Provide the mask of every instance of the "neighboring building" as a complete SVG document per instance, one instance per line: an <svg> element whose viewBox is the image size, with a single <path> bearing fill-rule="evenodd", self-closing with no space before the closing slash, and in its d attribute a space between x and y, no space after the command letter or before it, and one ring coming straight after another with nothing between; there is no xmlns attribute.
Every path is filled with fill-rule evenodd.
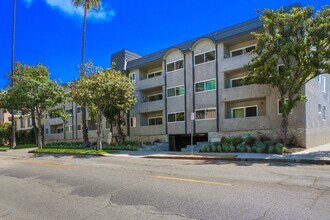
<svg viewBox="0 0 330 220"><path fill-rule="evenodd" d="M24 115L19 111L15 111L14 117L16 126L16 131L24 131L29 130L33 128L32 121L32 117L28 114ZM2 109L1 110L1 123L12 123L12 116L9 112Z"/></svg>
<svg viewBox="0 0 330 220"><path fill-rule="evenodd" d="M138 102L129 114L127 132L130 140L135 140L147 142L162 142L169 143L169 150L178 150L190 144L190 134L194 133L194 143L207 141L212 142L218 142L223 135L239 135L249 133L261 132L277 136L281 122L281 113L279 109L279 95L270 85L242 85L242 79L247 76L245 67L256 54L249 54L257 43L251 32L262 31L263 25L259 18L255 18L237 25L232 26L142 57L127 50L120 51L112 56L112 61L117 62L117 68L126 72L136 88L136 95ZM289 123L290 134L295 136L303 146L310 147L330 142L330 85L330 77L326 74L310 81L303 89L308 98L308 102L300 102L290 116ZM72 117L65 123L60 119L53 118L45 120L45 141L82 140L82 133L79 126L81 119L77 106L73 103L67 103L64 108L72 111ZM103 126L104 130L103 140L107 141L111 135L111 129L106 128L104 120ZM90 138L93 139L95 134L91 122ZM193 112L197 120L190 120ZM288 10L299 5L294 5L286 8Z"/></svg>

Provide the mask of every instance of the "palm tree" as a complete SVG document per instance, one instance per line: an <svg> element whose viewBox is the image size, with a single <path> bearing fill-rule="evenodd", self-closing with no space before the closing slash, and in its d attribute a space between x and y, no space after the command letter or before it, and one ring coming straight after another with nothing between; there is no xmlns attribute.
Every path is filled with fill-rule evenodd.
<svg viewBox="0 0 330 220"><path fill-rule="evenodd" d="M98 9L99 5L101 2L101 0L71 0L71 1L75 6L76 7L80 7L82 6L84 10L83 24L82 41L82 55L81 59L80 76L81 78L85 76L84 66L85 52L86 31L87 14L89 10L93 8ZM85 147L88 147L90 144L88 137L88 131L86 117L86 104L83 104L82 109L82 122L83 138Z"/></svg>
<svg viewBox="0 0 330 220"><path fill-rule="evenodd" d="M16 25L16 0L13 0L13 14L12 33L12 46L11 65L11 70L10 85L13 86L14 84L14 66L15 58L14 60L15 44ZM16 148L16 135L15 129L16 131L15 125L14 110L11 110L12 122L12 137L11 146L13 149Z"/></svg>

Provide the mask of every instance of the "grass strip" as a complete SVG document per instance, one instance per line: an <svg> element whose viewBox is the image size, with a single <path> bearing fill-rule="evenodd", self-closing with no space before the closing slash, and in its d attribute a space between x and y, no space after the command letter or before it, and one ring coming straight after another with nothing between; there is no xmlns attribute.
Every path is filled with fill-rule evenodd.
<svg viewBox="0 0 330 220"><path fill-rule="evenodd" d="M97 155L102 156L106 154L113 153L117 152L118 151L110 150L101 150L83 149L62 149L48 148L46 149L37 149L29 152L29 153L46 154L62 154L81 155Z"/></svg>

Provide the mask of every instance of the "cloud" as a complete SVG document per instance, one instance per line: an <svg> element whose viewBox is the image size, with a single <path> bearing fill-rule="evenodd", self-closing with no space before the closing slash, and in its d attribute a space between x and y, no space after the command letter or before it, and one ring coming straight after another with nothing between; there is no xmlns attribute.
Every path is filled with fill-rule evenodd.
<svg viewBox="0 0 330 220"><path fill-rule="evenodd" d="M27 6L28 7L32 4L33 0L23 0Z"/></svg>
<svg viewBox="0 0 330 220"><path fill-rule="evenodd" d="M43 0L47 5L56 10L60 11L60 12L69 16L74 17L82 18L84 14L84 11L82 7L80 7L76 8L71 2L71 0ZM115 11L110 7L109 6L100 4L98 10L93 9L88 12L88 16L89 20L93 21L98 22L110 21L115 15ZM35 0L24 0L28 6Z"/></svg>

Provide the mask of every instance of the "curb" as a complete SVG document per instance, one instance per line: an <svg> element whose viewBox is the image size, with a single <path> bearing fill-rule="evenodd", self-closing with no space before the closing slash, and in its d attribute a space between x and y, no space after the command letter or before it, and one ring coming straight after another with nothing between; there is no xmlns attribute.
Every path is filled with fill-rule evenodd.
<svg viewBox="0 0 330 220"><path fill-rule="evenodd" d="M188 156L184 157L180 156L146 156L142 158L153 159L167 159L196 160L211 160L228 161L241 162L239 161L248 162L279 162L300 163L309 164L326 165L330 165L330 160L321 160L301 159L275 159L277 158L272 159L254 158L230 158L210 157L200 157Z"/></svg>

